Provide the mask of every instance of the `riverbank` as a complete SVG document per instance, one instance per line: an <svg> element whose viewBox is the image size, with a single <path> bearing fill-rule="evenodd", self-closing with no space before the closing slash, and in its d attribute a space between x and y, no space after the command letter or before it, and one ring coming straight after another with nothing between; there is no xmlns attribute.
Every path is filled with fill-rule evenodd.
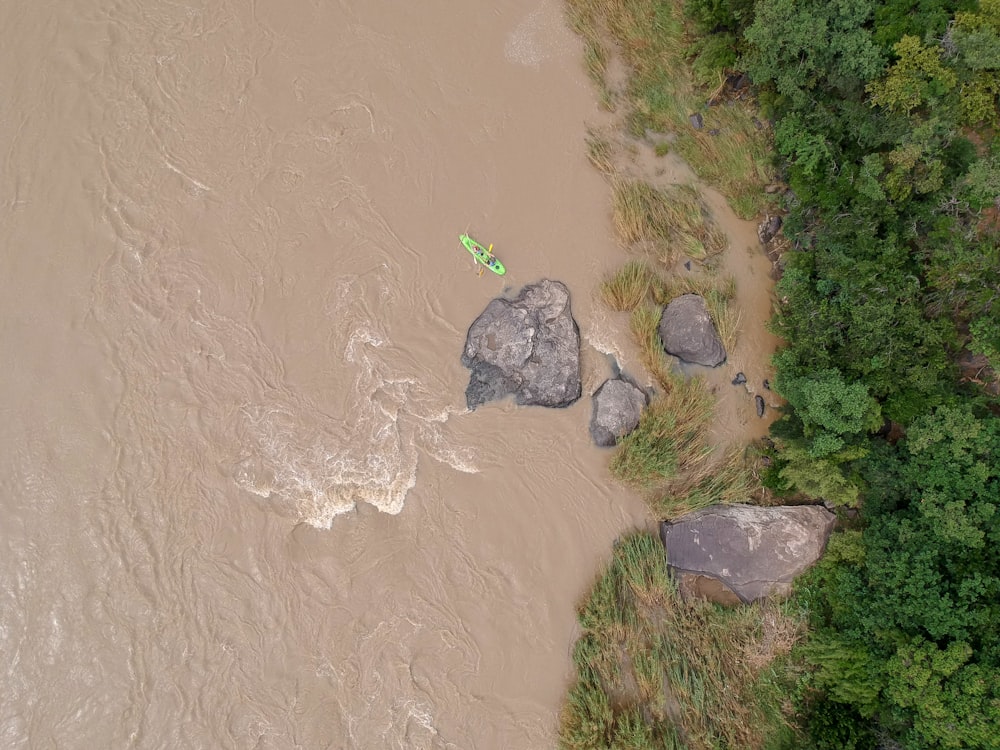
<svg viewBox="0 0 1000 750"><path fill-rule="evenodd" d="M770 360L780 342L767 328L773 301L772 265L757 237L758 220L778 207L768 187L774 178L766 160L769 136L748 102L697 86L683 60L684 26L678 11L648 1L608 5L590 0L569 0L569 14L574 28L585 39L587 64L607 114L591 128L588 149L591 162L608 180L624 267L602 283L603 297L620 315L628 315L635 339L620 350L622 368L658 392L637 430L622 442L610 468L618 477L643 490L654 516L671 518L715 502L768 502L759 478L761 457L753 445L765 436L781 402L765 384L773 376ZM779 687L764 674L775 661L785 656L802 633L802 619L777 602L726 610L704 602L683 602L666 571L659 539L641 533L620 540L611 563L580 607L581 636L573 653L578 675L568 694L560 728L562 747L758 747L788 729ZM679 366L664 354L656 331L661 307L678 294L694 291L704 297L727 350L727 362L719 367ZM758 416L756 395L765 399L764 416ZM732 384L742 372L746 383Z"/></svg>
<svg viewBox="0 0 1000 750"><path fill-rule="evenodd" d="M742 462L745 447L767 434L781 401L766 385L772 376L770 359L780 342L766 327L773 308L773 265L760 244L756 226L766 213L778 210L773 171L767 160L769 134L741 92L707 91L694 83L682 57L685 29L678 10L668 15L658 3L637 2L607 7L592 0L573 0L568 4L571 23L585 41L585 57L607 114L589 128L588 157L610 184L615 227L624 252L623 265L638 260L646 271L648 292L614 308L630 314L635 341L621 352L624 369L646 374L646 382L669 397L677 367L662 355L658 341L647 334L658 319L656 311L675 295L692 291L705 296L728 352L726 363L716 368L683 365L683 377L694 376L704 384L712 412L699 415L698 437L692 449L704 471L705 453L712 453L710 464ZM758 417L755 396L765 399L765 416ZM670 515L668 508L654 502L654 510ZM733 386L741 372L747 382Z"/></svg>

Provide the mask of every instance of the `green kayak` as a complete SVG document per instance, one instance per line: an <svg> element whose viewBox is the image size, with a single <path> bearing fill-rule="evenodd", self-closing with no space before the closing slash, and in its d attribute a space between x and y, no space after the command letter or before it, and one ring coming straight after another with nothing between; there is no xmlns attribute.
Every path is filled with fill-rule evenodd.
<svg viewBox="0 0 1000 750"><path fill-rule="evenodd" d="M473 255L477 262L488 268L498 275L504 275L506 270L502 263L492 255L491 249L487 249L467 235L461 234L460 240L467 250Z"/></svg>

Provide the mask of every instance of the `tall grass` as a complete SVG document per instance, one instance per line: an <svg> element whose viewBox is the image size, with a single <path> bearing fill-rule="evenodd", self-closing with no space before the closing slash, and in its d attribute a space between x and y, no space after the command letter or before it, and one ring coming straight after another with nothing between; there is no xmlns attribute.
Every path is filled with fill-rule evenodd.
<svg viewBox="0 0 1000 750"><path fill-rule="evenodd" d="M659 335L658 328L662 313L662 307L646 303L635 308L632 312L630 319L630 325L633 336L639 345L643 363L661 387L668 388L674 379L672 360L668 358L663 348Z"/></svg>
<svg viewBox="0 0 1000 750"><path fill-rule="evenodd" d="M646 299L654 276L646 263L640 260L634 260L627 263L602 284L601 289L602 298L609 307L617 311L632 311Z"/></svg>
<svg viewBox="0 0 1000 750"><path fill-rule="evenodd" d="M681 252L696 260L702 261L723 251L727 243L726 237L711 218L708 210L694 187L679 185L660 190L645 182L613 176L612 181L614 223L620 238L627 245L644 242L650 246L656 258L666 265L673 265Z"/></svg>
<svg viewBox="0 0 1000 750"><path fill-rule="evenodd" d="M705 107L710 92L697 85L686 60L688 46L679 1L643 0L567 0L570 23L584 40L588 72L600 88L604 100L610 99L607 77L608 63L614 51L621 55L630 72L628 89L622 104L627 110L630 131L640 137L648 130L677 135L673 149L679 153L698 175L726 194L735 212L743 218L753 218L769 201L762 188L773 180L774 173L768 159L770 135L748 103L736 102L710 108ZM687 120L693 112L702 112L705 127L696 131Z"/></svg>
<svg viewBox="0 0 1000 750"><path fill-rule="evenodd" d="M612 160L613 150L612 146L608 139L592 128L588 128L586 139L588 160L602 173L607 176L611 176L614 172L615 168Z"/></svg>
<svg viewBox="0 0 1000 750"><path fill-rule="evenodd" d="M728 610L701 601L683 602L668 571L663 545L653 535L638 533L619 540L610 563L577 611L583 633L572 654L577 674L561 715L560 744L563 750L606 748L673 748L689 750L720 748L755 750L785 730L779 690L768 678L768 666L791 650L802 625L779 605L768 604Z"/></svg>
<svg viewBox="0 0 1000 750"><path fill-rule="evenodd" d="M689 379L666 370L660 374L660 384L664 389L645 410L636 429L622 439L610 463L610 470L615 477L645 492L648 504L657 517L671 519L713 503L747 502L754 494L753 475L740 450L720 453L709 444L707 430L713 417L714 398L700 379Z"/></svg>

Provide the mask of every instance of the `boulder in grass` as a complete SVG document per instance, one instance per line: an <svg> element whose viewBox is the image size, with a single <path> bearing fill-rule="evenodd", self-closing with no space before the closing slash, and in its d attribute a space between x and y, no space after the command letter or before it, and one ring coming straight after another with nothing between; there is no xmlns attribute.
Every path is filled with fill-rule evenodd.
<svg viewBox="0 0 1000 750"><path fill-rule="evenodd" d="M674 299L664 308L659 325L659 334L666 352L685 362L711 367L715 367L725 362L727 354L703 298L695 294L685 294Z"/></svg>
<svg viewBox="0 0 1000 750"><path fill-rule="evenodd" d="M484 403L513 395L517 404L565 407L579 399L581 393L579 328L572 315L569 291L563 283L546 279L524 287L515 299L496 298L491 301L469 329L461 363L472 370L466 393L467 405L471 410Z"/></svg>
<svg viewBox="0 0 1000 750"><path fill-rule="evenodd" d="M642 390L629 381L619 377L605 381L593 395L593 409L589 430L595 444L601 447L612 447L622 438L634 430L638 424L643 410L647 404L647 396Z"/></svg>
<svg viewBox="0 0 1000 750"><path fill-rule="evenodd" d="M747 505L715 505L689 514L673 522L661 522L660 535L666 550L668 563L679 582L682 593L710 594L713 600L725 603L733 601L733 596L746 603L774 595L787 595L795 578L822 556L836 517L821 506L762 507Z"/></svg>

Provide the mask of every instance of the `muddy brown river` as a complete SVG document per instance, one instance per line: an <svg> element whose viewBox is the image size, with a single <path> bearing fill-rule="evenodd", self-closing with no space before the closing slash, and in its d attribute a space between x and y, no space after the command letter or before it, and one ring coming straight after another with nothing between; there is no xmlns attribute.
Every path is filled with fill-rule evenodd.
<svg viewBox="0 0 1000 750"><path fill-rule="evenodd" d="M558 0L485 3L111 1L6 2L0 11L0 349L4 364L0 385L0 746L7 748L554 748L560 702L570 677L576 606L620 533L651 523L641 499L608 478L608 455L588 441L589 397L562 411L497 405L465 409L466 371L459 362L466 329L492 297L547 276L568 284L583 338L584 393L588 396L611 371L606 354L626 335L627 322L599 307L596 282L623 260L611 227L608 185L585 158L586 123L600 112ZM493 244L509 275L479 277L457 236L464 231Z"/></svg>

